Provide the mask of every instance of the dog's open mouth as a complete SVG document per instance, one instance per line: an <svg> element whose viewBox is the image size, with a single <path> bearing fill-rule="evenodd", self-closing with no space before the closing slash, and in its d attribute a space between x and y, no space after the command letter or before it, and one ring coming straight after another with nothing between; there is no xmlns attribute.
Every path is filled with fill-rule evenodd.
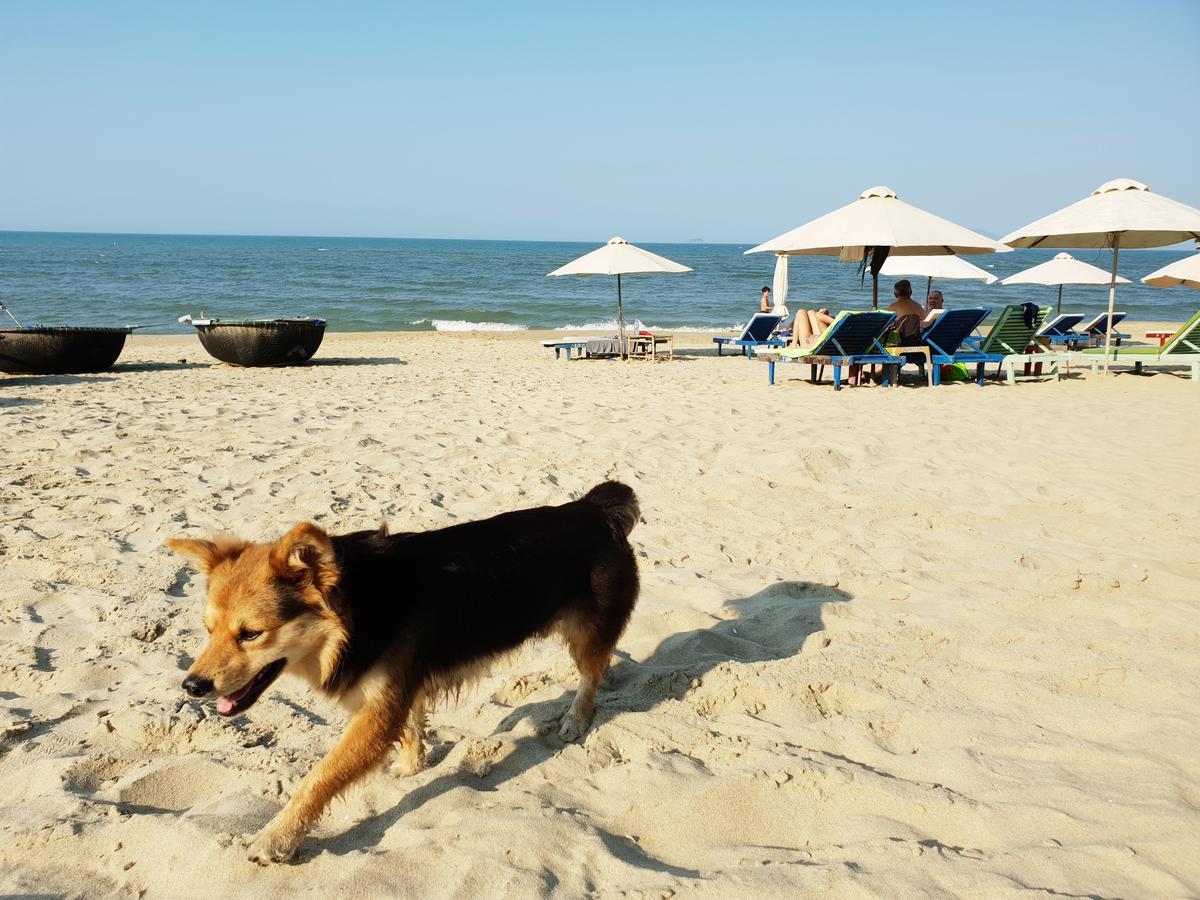
<svg viewBox="0 0 1200 900"><path fill-rule="evenodd" d="M243 711L252 705L280 674L287 659L279 659L262 668L248 683L238 690L218 698L216 702L216 712L223 716L230 716Z"/></svg>

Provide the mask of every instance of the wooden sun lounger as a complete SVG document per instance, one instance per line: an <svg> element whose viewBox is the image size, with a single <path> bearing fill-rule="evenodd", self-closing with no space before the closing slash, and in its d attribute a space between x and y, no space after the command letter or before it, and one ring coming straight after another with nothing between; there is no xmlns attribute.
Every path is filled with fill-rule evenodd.
<svg viewBox="0 0 1200 900"><path fill-rule="evenodd" d="M1144 366L1185 366L1190 368L1191 380L1200 383L1200 311L1198 311L1176 332L1159 347L1150 346L1114 347L1109 351L1110 367L1114 365L1132 366L1135 374L1140 374ZM1084 350L1084 356L1091 364L1093 374L1097 374L1104 363L1105 353L1103 347Z"/></svg>

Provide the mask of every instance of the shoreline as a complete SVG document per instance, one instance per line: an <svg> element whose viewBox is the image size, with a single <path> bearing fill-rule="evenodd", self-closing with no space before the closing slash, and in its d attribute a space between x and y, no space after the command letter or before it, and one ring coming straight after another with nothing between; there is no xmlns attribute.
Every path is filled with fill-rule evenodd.
<svg viewBox="0 0 1200 900"><path fill-rule="evenodd" d="M361 340L370 342L413 339L424 340L499 342L529 341L535 343L545 340L570 340L574 338L607 336L608 332L603 327L591 330L574 330L567 332L550 329L536 329L513 331L327 331L323 340L322 349L330 342ZM673 332L667 328L654 333L675 336L675 350L712 349L712 338L737 333L723 330ZM1126 319L1119 328L1132 335L1132 343L1148 342L1144 335L1148 331L1175 331L1185 323L1181 321L1133 321ZM135 333L130 336L129 341L148 345L191 342L197 342L195 335ZM313 359L320 359L320 348Z"/></svg>

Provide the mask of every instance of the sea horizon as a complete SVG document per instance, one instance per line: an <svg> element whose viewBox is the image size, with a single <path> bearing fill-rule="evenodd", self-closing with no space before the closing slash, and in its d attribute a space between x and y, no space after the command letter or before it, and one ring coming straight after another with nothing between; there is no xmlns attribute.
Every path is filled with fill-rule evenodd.
<svg viewBox="0 0 1200 900"><path fill-rule="evenodd" d="M546 274L601 242L568 240L357 237L330 235L246 235L0 230L0 298L25 325L141 325L176 334L188 330L176 320L185 314L247 319L310 314L327 320L331 331L438 331L609 330L616 327L616 285L611 277L547 278ZM694 269L687 275L626 276L623 294L626 321L655 330L705 331L738 329L757 310L759 289L772 283L774 259L770 254L743 255L754 244L692 240L640 244ZM788 307L870 308L870 282L856 266L825 257L795 257L790 266ZM1134 320L1184 320L1193 312L1187 292L1151 288L1136 282L1146 273L1190 254L1188 248L1122 252L1120 273L1135 283L1118 287L1118 304ZM979 282L937 281L949 305L998 307L1015 302L1057 303L1057 289L1035 286L989 287ZM972 257L971 261L999 279L1048 259L1059 251L1051 248ZM1063 311L1096 312L1107 304L1107 286L1066 286ZM1075 257L1107 270L1111 259L1107 249L1071 251ZM886 302L895 278L880 278L880 297ZM914 295L922 300L926 285L913 276Z"/></svg>

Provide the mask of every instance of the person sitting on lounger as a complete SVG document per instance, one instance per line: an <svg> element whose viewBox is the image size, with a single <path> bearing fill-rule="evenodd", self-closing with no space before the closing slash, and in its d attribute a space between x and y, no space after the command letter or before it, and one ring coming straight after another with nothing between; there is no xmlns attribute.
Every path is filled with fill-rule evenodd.
<svg viewBox="0 0 1200 900"><path fill-rule="evenodd" d="M799 310L793 322L792 334L789 346L810 347L834 320L827 307L814 310Z"/></svg>
<svg viewBox="0 0 1200 900"><path fill-rule="evenodd" d="M926 306L924 310L926 318L932 311L941 311L944 307L944 299L941 291L936 289L930 292Z"/></svg>
<svg viewBox="0 0 1200 900"><path fill-rule="evenodd" d="M894 302L886 308L892 312L896 313L898 319L913 314L919 318L924 318L926 311L921 305L912 299L912 289L910 281L906 279L901 279L894 284Z"/></svg>
<svg viewBox="0 0 1200 900"><path fill-rule="evenodd" d="M923 306L912 299L911 283L906 279L901 279L894 284L894 302L886 309L896 314L896 319L890 327L887 343L908 346L917 343L922 329L922 322L927 314Z"/></svg>

